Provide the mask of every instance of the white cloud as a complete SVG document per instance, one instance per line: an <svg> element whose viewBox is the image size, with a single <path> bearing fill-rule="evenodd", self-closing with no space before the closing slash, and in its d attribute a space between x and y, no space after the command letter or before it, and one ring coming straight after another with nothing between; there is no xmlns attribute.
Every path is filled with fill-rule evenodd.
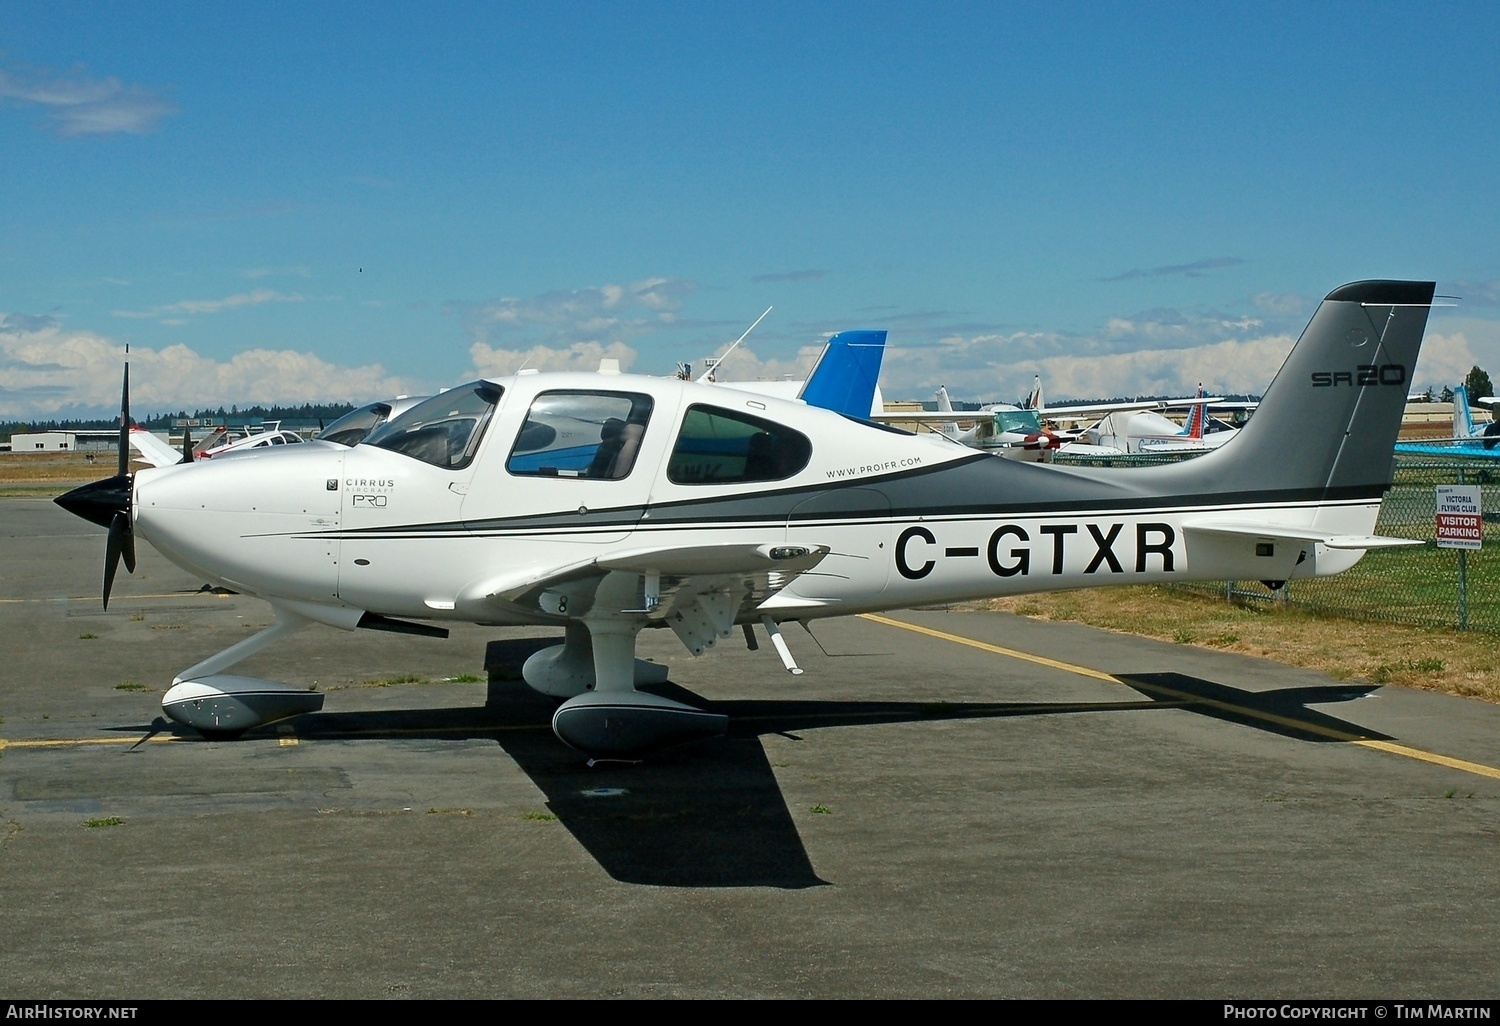
<svg viewBox="0 0 1500 1026"><path fill-rule="evenodd" d="M806 380L825 344L821 342L814 345L807 345L800 348L795 357L789 359L761 358L751 349L743 343L734 349L721 364L716 376L719 381L791 380ZM701 374L702 368L694 365L694 376Z"/></svg>
<svg viewBox="0 0 1500 1026"><path fill-rule="evenodd" d="M180 343L160 349L132 346L130 351L132 407L139 411L240 404L367 400L376 397L423 391L422 387L388 373L378 364L353 367L335 365L311 353L261 348L240 352L226 361L206 357ZM54 323L28 330L12 323L14 315L0 320L0 417L27 418L88 410L107 411L117 408L121 367L127 357L122 343L91 332L66 330Z"/></svg>
<svg viewBox="0 0 1500 1026"><path fill-rule="evenodd" d="M235 294L220 299L202 300L185 300L143 311L113 310L112 315L124 318L143 319L175 314L196 315L217 313L227 309L272 302L302 302L307 298L299 293L281 293L268 289L257 289L251 292ZM180 320L169 320L161 323L176 324L186 323Z"/></svg>
<svg viewBox="0 0 1500 1026"><path fill-rule="evenodd" d="M1298 293L1284 293L1262 292L1252 296L1252 301L1256 307L1278 316L1309 316L1315 305L1314 301Z"/></svg>
<svg viewBox="0 0 1500 1026"><path fill-rule="evenodd" d="M1454 385L1463 381L1469 370L1479 362L1472 351L1468 339L1464 333L1439 334L1429 331L1425 336L1412 381L1416 387Z"/></svg>
<svg viewBox="0 0 1500 1026"><path fill-rule="evenodd" d="M240 273L243 277L253 279L274 276L294 276L306 278L311 276L311 269L305 266L298 265L294 266L262 267L245 269Z"/></svg>
<svg viewBox="0 0 1500 1026"><path fill-rule="evenodd" d="M0 70L0 99L16 105L41 107L54 123L56 132L64 136L117 133L144 134L155 130L163 118L178 111L175 105L144 86L124 83L117 78L92 79L77 71L69 78L45 68L20 66L15 72Z"/></svg>
<svg viewBox="0 0 1500 1026"><path fill-rule="evenodd" d="M1073 348L1071 340L1050 335L1055 355L1014 359L1011 342L1035 342L1050 336L1020 333L1016 336L993 335L957 340L936 360L932 350L894 347L887 355L881 388L890 398L926 398L942 383L959 399L1012 401L1030 389L1035 375L1040 373L1047 395L1058 398L1106 398L1137 395L1189 395L1200 382L1215 392L1260 393L1269 383L1296 341L1292 335L1274 334L1187 347L1157 348L1074 356L1057 350ZM963 352L966 357L959 365L949 358L950 352Z"/></svg>
<svg viewBox="0 0 1500 1026"><path fill-rule="evenodd" d="M1047 394L1059 400L1149 395L1188 395L1200 384L1218 394L1260 394L1269 384L1294 345L1298 331L1270 330L1256 318L1178 316L1170 311L1155 311L1132 318L1114 318L1093 335L1079 336L1042 332L989 333L948 337L931 347L904 347L893 341L887 350L881 388L891 398L926 399L942 383L957 399L1013 401L1030 389L1034 374L1040 374ZM1451 385L1461 381L1472 365L1500 364L1500 321L1450 318L1429 326L1412 383L1416 387Z"/></svg>
<svg viewBox="0 0 1500 1026"><path fill-rule="evenodd" d="M474 342L469 349L476 377L506 377L524 368L542 371L592 371L599 367L601 359L608 358L618 360L621 371L629 371L638 355L635 350L621 342L606 344L591 341L577 343L561 348L538 345L525 349L507 349L494 347L482 342Z"/></svg>
<svg viewBox="0 0 1500 1026"><path fill-rule="evenodd" d="M447 311L456 315L475 343L499 342L513 352L537 345L569 347L577 343L602 343L617 342L675 322L683 300L697 288L696 283L682 279L655 277L624 285L615 283L575 290L560 290L525 298L505 297L480 304L447 303Z"/></svg>

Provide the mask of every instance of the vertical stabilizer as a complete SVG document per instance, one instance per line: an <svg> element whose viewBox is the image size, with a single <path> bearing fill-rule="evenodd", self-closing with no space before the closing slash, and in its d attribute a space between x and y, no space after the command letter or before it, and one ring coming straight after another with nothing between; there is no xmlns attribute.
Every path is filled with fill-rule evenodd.
<svg viewBox="0 0 1500 1026"><path fill-rule="evenodd" d="M1454 438L1462 439L1475 437L1478 433L1475 427L1466 386L1461 384L1454 389L1453 410L1453 424L1452 433Z"/></svg>
<svg viewBox="0 0 1500 1026"><path fill-rule="evenodd" d="M1200 403L1190 407L1187 421L1183 434L1190 439L1200 440L1204 437L1207 413L1207 403ZM1204 388L1200 382L1195 396L1200 399L1204 397Z"/></svg>
<svg viewBox="0 0 1500 1026"><path fill-rule="evenodd" d="M1044 411L1045 407L1042 385L1039 374L1035 376L1033 388L1022 405L1022 409Z"/></svg>
<svg viewBox="0 0 1500 1026"><path fill-rule="evenodd" d="M870 417L874 411L875 396L887 335L886 330L852 330L837 333L830 338L797 398L808 404L862 419Z"/></svg>
<svg viewBox="0 0 1500 1026"><path fill-rule="evenodd" d="M1233 439L1202 457L1163 471L1186 486L1216 492L1313 491L1326 496L1380 495L1392 480L1394 448L1435 290L1434 282L1362 281L1336 288L1322 302L1252 416Z"/></svg>

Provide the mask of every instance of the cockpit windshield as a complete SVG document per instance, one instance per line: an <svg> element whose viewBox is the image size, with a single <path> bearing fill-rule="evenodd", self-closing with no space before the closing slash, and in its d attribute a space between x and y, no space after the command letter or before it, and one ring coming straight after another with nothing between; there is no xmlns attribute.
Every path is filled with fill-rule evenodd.
<svg viewBox="0 0 1500 1026"><path fill-rule="evenodd" d="M1023 434L1038 433L1042 430L1038 413L1033 410L1014 410L995 412L995 430L1000 433L1014 433Z"/></svg>
<svg viewBox="0 0 1500 1026"><path fill-rule="evenodd" d="M370 434L364 443L398 452L445 469L457 469L468 465L474 457L485 427L503 392L500 387L485 381L478 381L450 389L420 403Z"/></svg>
<svg viewBox="0 0 1500 1026"><path fill-rule="evenodd" d="M352 446L360 443L389 416L391 409L390 405L384 402L376 402L350 412L326 427L316 436L318 440L333 442L341 445Z"/></svg>

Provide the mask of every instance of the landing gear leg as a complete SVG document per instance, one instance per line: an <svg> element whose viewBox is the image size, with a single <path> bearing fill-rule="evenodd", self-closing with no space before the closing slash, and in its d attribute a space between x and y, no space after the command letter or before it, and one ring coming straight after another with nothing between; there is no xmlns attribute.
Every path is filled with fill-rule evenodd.
<svg viewBox="0 0 1500 1026"><path fill-rule="evenodd" d="M522 677L529 686L538 692L562 699L571 698L597 689L597 661L593 636L589 627L582 621L573 620L566 623L564 643L540 650L529 657L522 666ZM633 670L633 685L662 684L668 679L665 665L632 658ZM634 636L632 632L629 642L633 654Z"/></svg>
<svg viewBox="0 0 1500 1026"><path fill-rule="evenodd" d="M168 718L197 730L211 741L233 739L251 727L323 708L323 694L285 684L221 672L276 641L309 625L312 621L287 609L275 607L277 623L179 673L162 700L163 711Z"/></svg>

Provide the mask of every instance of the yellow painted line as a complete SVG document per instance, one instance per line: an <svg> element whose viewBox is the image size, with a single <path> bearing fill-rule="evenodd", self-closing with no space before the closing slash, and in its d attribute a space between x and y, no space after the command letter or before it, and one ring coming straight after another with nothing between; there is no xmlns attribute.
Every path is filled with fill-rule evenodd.
<svg viewBox="0 0 1500 1026"><path fill-rule="evenodd" d="M1177 704L1206 706L1316 734L1360 746L1494 779L1500 779L1500 768L1453 758L1391 742L1369 738L1306 721L1194 695L1180 690L1142 681L1136 681L1126 686L1143 688L1173 697ZM959 644L1096 679L1125 684L1116 677L1093 669L1046 658L874 614L859 614L865 619Z"/></svg>
<svg viewBox="0 0 1500 1026"><path fill-rule="evenodd" d="M19 748L23 749L73 747L99 745L135 745L144 740L151 743L164 743L178 741L177 737L170 735L145 738L94 738L72 739L61 738L49 739L14 739L8 740L0 739L0 751L9 748Z"/></svg>
<svg viewBox="0 0 1500 1026"><path fill-rule="evenodd" d="M935 710L925 715L932 720L993 718L999 716L1023 715L1066 711L1071 712L1139 711L1162 708L1179 708L1192 703L1147 701L1136 702L1060 703L1021 704L1004 706L1003 712L982 712L975 714L968 713L961 707L974 703L952 703L953 711ZM831 712L820 714L798 714L798 721L833 720L841 723L861 719L882 719L892 715L887 710L862 713ZM735 723L784 721L787 717L778 713L754 716L734 716Z"/></svg>
<svg viewBox="0 0 1500 1026"><path fill-rule="evenodd" d="M1350 742L1358 742L1370 740L1363 735L1340 730L1293 717L1286 717L1281 715L1204 697L1150 682L1134 680L1127 685L1161 693L1186 702L1209 707L1320 735L1335 740Z"/></svg>
<svg viewBox="0 0 1500 1026"><path fill-rule="evenodd" d="M308 739L314 741L335 741L364 737L425 736L429 735L472 733L476 738L491 734L550 729L550 724L521 724L481 727L454 727L351 730ZM193 740L172 735L159 735L143 739L130 737L0 739L0 751L10 748L21 749L38 749L80 747L100 745L134 745L144 741L152 743L166 743ZM303 738L293 735L277 738L280 747L297 746ZM252 743L270 739L262 736L255 736L236 743Z"/></svg>
<svg viewBox="0 0 1500 1026"><path fill-rule="evenodd" d="M198 598L211 597L221 599L239 596L222 595L209 592L194 592L136 595L116 594L112 596L117 602L139 600ZM0 604L47 604L77 602L99 602L99 595L89 596L63 596L51 598L0 598Z"/></svg>
<svg viewBox="0 0 1500 1026"><path fill-rule="evenodd" d="M1362 746L1491 778L1500 779L1500 769L1431 753L1386 741L1370 739L1362 739L1352 742Z"/></svg>
<svg viewBox="0 0 1500 1026"><path fill-rule="evenodd" d="M883 624L896 627L989 652L1114 683L1120 683L1115 677L1102 672L995 645L874 614L859 614L862 618Z"/></svg>

